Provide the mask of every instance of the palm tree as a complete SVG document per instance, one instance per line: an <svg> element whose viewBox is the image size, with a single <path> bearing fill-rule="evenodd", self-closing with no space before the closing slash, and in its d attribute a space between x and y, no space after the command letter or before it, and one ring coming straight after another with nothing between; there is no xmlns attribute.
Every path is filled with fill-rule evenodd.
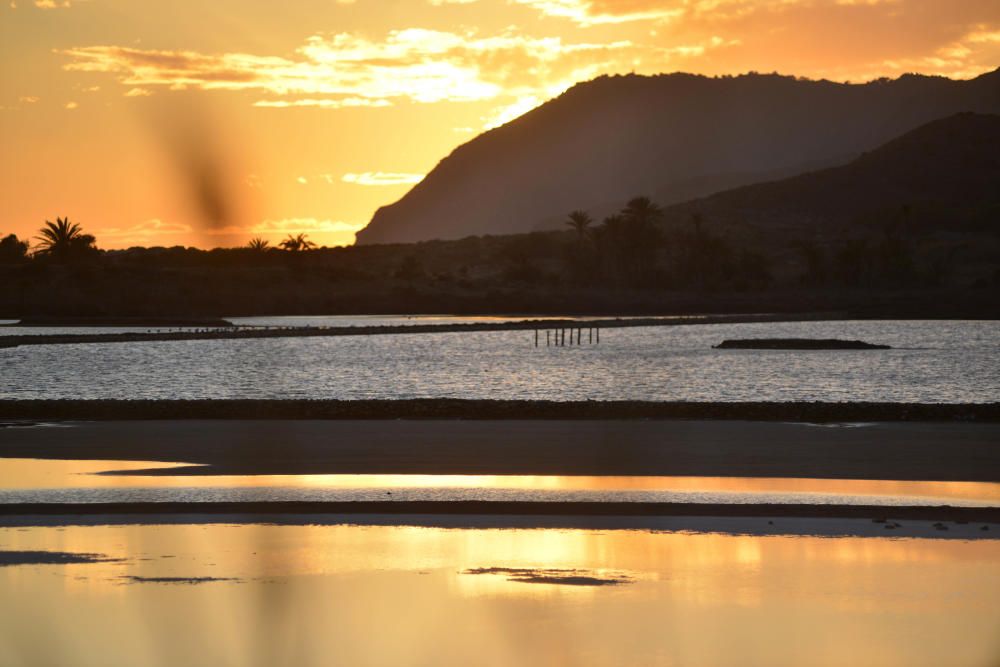
<svg viewBox="0 0 1000 667"><path fill-rule="evenodd" d="M639 196L629 200L618 216L613 216L605 220L606 233L611 237L616 271L620 278L629 283L637 285L647 279L656 262L657 250L663 241L656 223L663 217L663 210L648 197Z"/></svg>
<svg viewBox="0 0 1000 667"><path fill-rule="evenodd" d="M93 235L85 234L79 224L70 222L68 218L57 218L56 222L46 221L37 238L40 242L36 253L64 259L76 254L92 249L96 239Z"/></svg>
<svg viewBox="0 0 1000 667"><path fill-rule="evenodd" d="M264 252L270 248L268 241L258 236L251 239L248 243L247 248L254 251L259 252Z"/></svg>
<svg viewBox="0 0 1000 667"><path fill-rule="evenodd" d="M628 202L622 212L625 217L636 224L641 227L657 222L663 217L663 209L647 197L643 196L639 196L632 199Z"/></svg>
<svg viewBox="0 0 1000 667"><path fill-rule="evenodd" d="M295 236L290 235L278 245L285 250L292 252L302 252L316 248L316 244L307 239L307 234L300 233Z"/></svg>
<svg viewBox="0 0 1000 667"><path fill-rule="evenodd" d="M589 214L581 210L573 210L568 216L566 224L574 229L578 236L579 241L583 242L587 231L593 220Z"/></svg>

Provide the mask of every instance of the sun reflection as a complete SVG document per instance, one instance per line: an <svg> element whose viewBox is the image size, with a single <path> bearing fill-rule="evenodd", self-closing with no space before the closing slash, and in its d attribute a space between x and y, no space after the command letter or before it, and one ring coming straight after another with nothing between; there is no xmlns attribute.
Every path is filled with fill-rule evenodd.
<svg viewBox="0 0 1000 667"><path fill-rule="evenodd" d="M433 655L435 664L482 664L477 655L502 655L507 663L641 664L695 661L699 664L814 664L857 664L858 651L887 658L883 664L979 664L998 647L989 630L1000 624L1000 574L998 541L792 537L617 530L453 529L388 526L296 526L221 524L0 529L0 549L99 552L124 561L82 565L0 567L0 664L64 664L72 654L74 664L208 664L241 659L240 664L276 664L296 657L295 664L328 664L331 654L350 664L398 664L418 655ZM546 576L572 572L586 579L619 578L613 586L525 582L536 569ZM196 584L130 583L129 577L233 578ZM914 633L937 638L932 647L903 641ZM39 628L60 628L60 642L43 641Z"/></svg>

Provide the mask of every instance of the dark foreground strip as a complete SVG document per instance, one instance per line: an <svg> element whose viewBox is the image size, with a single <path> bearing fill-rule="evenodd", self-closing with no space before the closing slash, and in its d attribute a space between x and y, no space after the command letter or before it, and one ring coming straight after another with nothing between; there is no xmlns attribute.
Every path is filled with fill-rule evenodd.
<svg viewBox="0 0 1000 667"><path fill-rule="evenodd" d="M681 503L484 501L405 501L296 502L174 502L152 503L32 503L0 505L0 516L48 516L194 514L277 515L299 514L466 515L565 516L759 517L838 518L880 518L1000 523L1000 508L993 507L816 505L812 504L703 504Z"/></svg>
<svg viewBox="0 0 1000 667"><path fill-rule="evenodd" d="M788 402L708 402L469 400L444 398L439 399L383 400L0 400L0 420L77 420L98 421L186 419L336 419L351 420L382 419L531 420L705 419L811 422L932 421L969 422L1000 422L1000 403L955 404Z"/></svg>

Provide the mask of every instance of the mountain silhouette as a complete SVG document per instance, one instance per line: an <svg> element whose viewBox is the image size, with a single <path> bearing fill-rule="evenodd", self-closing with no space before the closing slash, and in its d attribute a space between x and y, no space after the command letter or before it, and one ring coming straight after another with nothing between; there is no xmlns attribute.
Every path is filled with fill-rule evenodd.
<svg viewBox="0 0 1000 667"><path fill-rule="evenodd" d="M741 186L846 163L863 153L928 122L964 111L1000 113L1000 69L967 81L915 75L854 85L760 73L716 78L687 74L604 76L576 86L534 110L455 149L399 201L379 209L357 238L359 244L407 242L491 234L509 234L559 226L569 210L584 209L597 218L634 194L644 193L665 206Z"/></svg>
<svg viewBox="0 0 1000 667"><path fill-rule="evenodd" d="M905 211L910 223L935 232L963 231L996 231L1000 206L1000 115L964 112L923 125L842 166L820 170L777 181L745 186L667 208L665 218L680 223L697 214L713 225L786 232L808 231L818 236L835 236L848 230L849 225L891 222Z"/></svg>

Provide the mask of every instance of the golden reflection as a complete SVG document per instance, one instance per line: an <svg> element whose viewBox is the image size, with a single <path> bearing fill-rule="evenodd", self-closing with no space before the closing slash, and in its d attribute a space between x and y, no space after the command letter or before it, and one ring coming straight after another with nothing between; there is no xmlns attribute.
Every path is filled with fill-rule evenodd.
<svg viewBox="0 0 1000 667"><path fill-rule="evenodd" d="M99 552L125 561L82 565L0 567L0 665L73 663L79 665L318 664L404 664L468 664L555 664L844 665L988 665L1000 652L994 629L1000 626L1000 543L993 541L758 536L614 530L458 529L404 527L229 525L221 524L0 529L0 549ZM474 568L575 570L594 576L628 577L632 582L609 586L576 586L512 581L501 574L468 574ZM231 577L239 581L185 584L125 583L129 577ZM47 640L57 628L60 642Z"/></svg>
<svg viewBox="0 0 1000 667"><path fill-rule="evenodd" d="M333 474L273 475L128 475L127 471L150 469L167 469L192 464L177 463L122 461L76 461L21 459L3 459L0 463L0 489L154 487L160 488L199 487L265 487L323 489L462 489L549 492L587 491L596 492L683 492L757 494L822 494L856 496L899 496L959 500L993 504L1000 503L1000 484L979 482L903 481L869 480L730 477L582 476ZM126 474L100 475L95 473L125 470Z"/></svg>

